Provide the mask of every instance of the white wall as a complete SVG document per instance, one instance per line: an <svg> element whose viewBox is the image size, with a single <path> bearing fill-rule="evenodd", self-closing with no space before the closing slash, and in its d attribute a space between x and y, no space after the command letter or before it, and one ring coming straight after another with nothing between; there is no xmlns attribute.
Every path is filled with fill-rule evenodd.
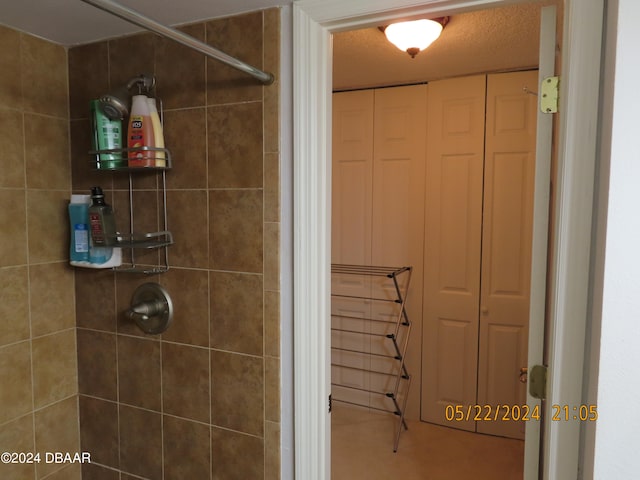
<svg viewBox="0 0 640 480"><path fill-rule="evenodd" d="M602 286L600 357L597 402L599 418L595 426L594 479L621 479L640 478L640 410L637 403L640 398L640 381L637 370L640 362L640 154L638 113L640 109L640 95L639 91L640 65L637 48L640 43L640 3L636 0L609 1L609 11L617 20L617 29L611 36L615 42L614 75L605 92L605 100L612 97L610 146L608 143L608 131L603 134L606 144L602 147L610 156L608 204L604 206L608 218L604 233L606 242ZM603 155L605 163L609 160Z"/></svg>

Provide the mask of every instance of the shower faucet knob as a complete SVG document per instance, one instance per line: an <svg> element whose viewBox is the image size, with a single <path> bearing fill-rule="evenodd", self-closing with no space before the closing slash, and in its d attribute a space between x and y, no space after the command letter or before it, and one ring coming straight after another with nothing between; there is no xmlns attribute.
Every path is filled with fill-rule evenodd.
<svg viewBox="0 0 640 480"><path fill-rule="evenodd" d="M128 318L136 323L140 329L149 334L159 334L165 331L169 326L172 320L173 314L173 308L172 303L167 291L163 287L156 283L145 283L137 288L132 297L131 306L125 313Z"/></svg>

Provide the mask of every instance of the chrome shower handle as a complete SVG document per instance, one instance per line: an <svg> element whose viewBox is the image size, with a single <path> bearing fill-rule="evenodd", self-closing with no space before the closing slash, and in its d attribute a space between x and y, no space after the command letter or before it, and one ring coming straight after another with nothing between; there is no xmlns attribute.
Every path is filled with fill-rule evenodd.
<svg viewBox="0 0 640 480"><path fill-rule="evenodd" d="M173 315L173 305L168 293L163 287L156 283L146 283L139 286L134 293L131 300L131 307L125 312L125 316L129 319L135 322L140 329L149 334L159 334L165 331L171 323Z"/></svg>
<svg viewBox="0 0 640 480"><path fill-rule="evenodd" d="M146 322L151 317L159 315L165 312L167 308L167 302L160 299L154 299L149 301L144 301L131 306L131 308L125 313L131 320L135 320L139 319Z"/></svg>

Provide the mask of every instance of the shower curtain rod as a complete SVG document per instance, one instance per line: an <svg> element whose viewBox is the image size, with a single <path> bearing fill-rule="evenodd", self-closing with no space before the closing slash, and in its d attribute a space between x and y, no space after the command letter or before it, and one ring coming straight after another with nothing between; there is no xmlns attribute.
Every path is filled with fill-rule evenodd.
<svg viewBox="0 0 640 480"><path fill-rule="evenodd" d="M271 73L265 72L254 67L190 36L182 32L157 22L134 10L110 0L81 0L85 2L134 24L177 42L183 45L193 49L209 57L222 62L236 69L244 72L256 78L266 85L273 83L274 77Z"/></svg>

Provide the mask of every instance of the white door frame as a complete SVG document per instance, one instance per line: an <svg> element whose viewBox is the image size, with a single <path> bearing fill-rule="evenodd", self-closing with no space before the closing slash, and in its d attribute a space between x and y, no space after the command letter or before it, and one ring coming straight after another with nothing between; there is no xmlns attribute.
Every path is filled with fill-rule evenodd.
<svg viewBox="0 0 640 480"><path fill-rule="evenodd" d="M329 323L330 313L331 111L332 63L331 34L338 31L377 25L394 18L423 15L439 15L516 3L511 0L296 0L293 5L294 161L293 167L294 291L294 447L295 477L301 480L330 480L330 417L327 409L330 386ZM563 54L558 174L556 180L556 233L550 281L550 347L548 404L579 406L582 402L585 331L588 303L596 149L604 0L565 0ZM580 422L552 422L546 418L544 479L576 478L579 467Z"/></svg>

